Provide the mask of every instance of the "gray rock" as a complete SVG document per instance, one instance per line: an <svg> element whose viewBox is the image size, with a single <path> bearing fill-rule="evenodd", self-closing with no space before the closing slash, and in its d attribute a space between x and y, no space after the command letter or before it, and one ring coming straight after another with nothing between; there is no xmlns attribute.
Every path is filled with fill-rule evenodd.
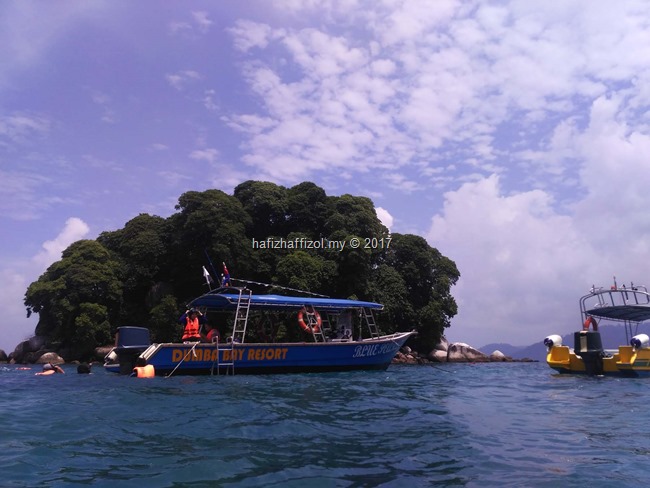
<svg viewBox="0 0 650 488"><path fill-rule="evenodd" d="M38 351L44 347L47 341L46 337L42 336L34 336L28 339L26 348L27 348L25 352L34 352Z"/></svg>
<svg viewBox="0 0 650 488"><path fill-rule="evenodd" d="M1 349L0 350L0 362L6 362L9 360L7 355L5 351Z"/></svg>
<svg viewBox="0 0 650 488"><path fill-rule="evenodd" d="M447 362L488 362L489 358L486 354L464 343L453 343L448 347Z"/></svg>
<svg viewBox="0 0 650 488"><path fill-rule="evenodd" d="M101 346L94 349L94 355L95 359L99 361L103 361L106 355L110 353L113 348L113 346Z"/></svg>
<svg viewBox="0 0 650 488"><path fill-rule="evenodd" d="M500 362L511 361L511 358L509 358L499 350L496 350L490 354L489 358L491 362Z"/></svg>
<svg viewBox="0 0 650 488"><path fill-rule="evenodd" d="M430 361L437 362L447 362L447 352L448 351L444 350L434 349L436 350L431 351L427 357Z"/></svg>
<svg viewBox="0 0 650 488"><path fill-rule="evenodd" d="M436 345L435 350L447 352L449 345L449 344L445 336L442 336L440 342Z"/></svg>
<svg viewBox="0 0 650 488"><path fill-rule="evenodd" d="M51 363L57 365L65 363L64 359L57 354L53 352L49 352L40 356L36 362L36 364L40 364Z"/></svg>

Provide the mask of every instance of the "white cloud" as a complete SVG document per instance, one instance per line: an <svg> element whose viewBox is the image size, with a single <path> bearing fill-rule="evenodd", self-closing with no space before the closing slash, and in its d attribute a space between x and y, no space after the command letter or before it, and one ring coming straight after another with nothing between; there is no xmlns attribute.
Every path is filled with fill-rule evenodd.
<svg viewBox="0 0 650 488"><path fill-rule="evenodd" d="M73 216L67 220L63 229L54 239L44 242L42 246L43 250L33 258L34 262L44 269L54 262L61 258L61 253L72 243L84 238L88 234L90 230L89 226L82 220Z"/></svg>
<svg viewBox="0 0 650 488"><path fill-rule="evenodd" d="M201 74L195 71L191 70L185 70L172 74L166 74L165 77L167 81L171 86L177 90L181 91L189 84L196 81L202 79Z"/></svg>
<svg viewBox="0 0 650 488"><path fill-rule="evenodd" d="M26 310L24 306L24 295L30 283L34 281L53 263L61 258L61 253L72 243L87 236L89 229L88 225L80 219L74 217L68 219L63 228L56 237L43 243L41 251L29 260L16 260L8 261L4 258L0 262L0 278L3 284L3 291L0 295L0 306L3 311L4 320L0 324L0 348L4 349L6 353L12 352L17 344L33 335L37 320L37 315L26 320Z"/></svg>
<svg viewBox="0 0 650 488"><path fill-rule="evenodd" d="M208 32L210 28L213 23L208 17L208 13L204 11L192 11L192 17L199 30L203 33Z"/></svg>
<svg viewBox="0 0 650 488"><path fill-rule="evenodd" d="M234 38L234 44L237 49L243 52L246 52L254 47L265 48L274 36L273 31L269 25L247 20L238 20L233 28L229 29Z"/></svg>
<svg viewBox="0 0 650 488"><path fill-rule="evenodd" d="M3 311L3 320L0 324L0 348L8 354L22 341L27 339L33 335L36 324L36 317L33 317L29 320L26 319L26 309L24 305L24 296L30 281L22 269L18 270L15 264L10 267L6 267L0 268L0 278L3 284L3 293L0 294L0 306Z"/></svg>
<svg viewBox="0 0 650 488"><path fill-rule="evenodd" d="M169 23L169 32L173 35L183 35L192 38L197 36L197 33L202 35L208 33L213 23L213 21L209 19L209 13L205 11L191 11L191 19L188 21L181 21L175 20Z"/></svg>
<svg viewBox="0 0 650 488"><path fill-rule="evenodd" d="M3 61L3 68L0 72L0 89L14 84L13 77L23 71L37 65L50 51L53 45L70 32L69 28L81 21L91 19L101 19L109 6L110 2L67 2L60 4L36 4L28 2L3 2L0 6L0 57Z"/></svg>
<svg viewBox="0 0 650 488"><path fill-rule="evenodd" d="M384 226L388 228L389 230L392 228L394 220L393 216L385 209L381 207L376 207L376 212L377 216Z"/></svg>
<svg viewBox="0 0 650 488"><path fill-rule="evenodd" d="M219 153L216 149L212 148L207 148L205 149L195 150L190 153L189 157L192 159L205 161L209 163L214 163L217 161Z"/></svg>
<svg viewBox="0 0 650 488"><path fill-rule="evenodd" d="M43 115L20 112L14 112L10 114L0 114L0 147L4 146L7 147L17 144L24 144L29 142L48 133L51 127L52 123L50 119Z"/></svg>
<svg viewBox="0 0 650 488"><path fill-rule="evenodd" d="M434 217L427 237L430 243L455 262L461 273L461 279L453 291L459 305L459 315L452 321L451 336L469 341L476 346L502 341L523 345L531 344L533 336L543 337L557 330L568 333L579 313L575 308L580 293L587 289L593 276L588 272L597 260L597 253L591 244L589 236L580 233L571 217L558 214L552 208L552 196L538 189L508 196L503 194L498 177L494 175L475 183L465 183L457 191L445 193L444 211ZM574 290L576 295L567 295L567 290Z"/></svg>
<svg viewBox="0 0 650 488"><path fill-rule="evenodd" d="M574 1L559 5L538 2L466 5L455 1L437 2L435 6L406 1L377 4L371 9L356 3L293 2L288 8L293 14L318 15L319 27L294 29L240 20L231 31L235 46L249 54L254 46L263 54L248 63L244 75L262 103L260 112L228 116L228 123L250 137L244 161L269 176L290 183L314 172L338 171L339 163L352 171L366 171L370 168L402 173L403 178L453 189L461 179L426 179L429 169L450 163L440 156L447 152L464 175L463 165L475 166L480 177L506 171L506 165L520 164L522 158L533 164L536 173L520 184L521 191L538 184L540 178L551 173L560 182L565 176L562 165L539 158L545 151L535 152L540 126L555 118L574 119L584 97L598 98L623 80L634 80L637 107L650 99L650 89L643 92L640 78L650 82L646 59L650 54L640 53L636 47L646 45L648 19L638 14L642 4L632 1L616 7L601 4L587 11ZM340 19L368 27L344 38L333 34ZM504 156L503 133L516 129L507 143L527 145L527 153L507 148ZM248 125L255 120L269 121L265 127ZM324 157L335 158L324 166ZM318 148L320 141L331 149ZM300 124L300 132L290 129ZM575 180L561 183L575 185Z"/></svg>

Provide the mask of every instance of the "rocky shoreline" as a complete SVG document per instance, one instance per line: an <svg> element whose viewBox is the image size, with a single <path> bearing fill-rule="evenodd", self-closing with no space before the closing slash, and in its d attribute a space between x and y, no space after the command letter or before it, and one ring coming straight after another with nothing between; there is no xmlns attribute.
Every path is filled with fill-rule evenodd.
<svg viewBox="0 0 650 488"><path fill-rule="evenodd" d="M7 355L4 350L0 349L0 363L17 364L45 364L50 363L54 365L59 365L67 363L78 363L81 361L70 359L77 356L76 351L59 350L56 345L52 344L43 336L34 336L17 345L13 352ZM112 350L113 346L96 347L91 358L84 358L86 360L103 362L105 356Z"/></svg>
<svg viewBox="0 0 650 488"><path fill-rule="evenodd" d="M465 343L451 343L443 336L441 342L427 356L411 350L408 346L402 347L393 360L392 364L419 364L442 363L476 363L499 362L536 362L531 359L513 359L497 350L487 354ZM57 365L79 361L65 361L69 351L60 351L48 344L45 338L36 336L20 343L9 356L0 348L0 363L19 364L43 364L50 363ZM103 361L104 357L111 351L112 345L95 348L93 361Z"/></svg>
<svg viewBox="0 0 650 488"><path fill-rule="evenodd" d="M443 363L477 363L500 362L538 362L535 360L526 358L522 359L515 359L505 355L500 351L496 350L489 354L489 355L465 343L449 343L444 335L436 348L427 355L423 355L413 351L407 346L401 348L400 352L396 355L392 362L394 364L420 364Z"/></svg>

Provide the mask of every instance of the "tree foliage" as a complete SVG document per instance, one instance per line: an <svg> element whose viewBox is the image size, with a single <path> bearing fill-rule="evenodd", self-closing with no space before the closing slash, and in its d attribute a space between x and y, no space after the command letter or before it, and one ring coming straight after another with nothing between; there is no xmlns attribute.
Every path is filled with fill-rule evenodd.
<svg viewBox="0 0 650 488"><path fill-rule="evenodd" d="M288 188L268 182L246 181L236 187L232 196L218 190L192 191L180 195L175 214L167 218L142 214L127 222L122 229L103 233L95 240L78 241L63 252L62 258L27 288L25 300L28 312L40 314L36 333L73 350L76 359L88 354L94 346L110 342L115 329L122 324L148 327L155 342L177 340L181 334L176 321L186 302L208 290L201 270L205 266L217 281L225 261L233 277L271 283L337 297L351 297L383 303L386 311L378 315L378 326L385 333L418 329L415 348L428 352L438 341L458 309L450 290L460 277L455 263L430 246L423 238L415 235L390 234L377 217L373 203L369 198L350 195L327 196L324 190L310 181ZM280 238L296 242L302 239L347 242L343 249L270 248L258 245L263 241ZM383 243L354 248L348 244L353 237L364 242ZM283 326L281 334L293 334L289 327Z"/></svg>

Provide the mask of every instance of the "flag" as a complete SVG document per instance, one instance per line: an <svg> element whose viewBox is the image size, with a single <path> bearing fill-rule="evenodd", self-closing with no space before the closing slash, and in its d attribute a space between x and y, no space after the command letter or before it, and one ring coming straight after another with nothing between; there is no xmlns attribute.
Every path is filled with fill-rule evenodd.
<svg viewBox="0 0 650 488"><path fill-rule="evenodd" d="M230 276L227 268L225 262L223 264L223 268L224 272L222 276L222 282L221 286L223 287L230 286Z"/></svg>
<svg viewBox="0 0 650 488"><path fill-rule="evenodd" d="M214 282L211 276L205 267L204 265L202 268L204 277L208 286L210 287L211 284L214 283Z"/></svg>

